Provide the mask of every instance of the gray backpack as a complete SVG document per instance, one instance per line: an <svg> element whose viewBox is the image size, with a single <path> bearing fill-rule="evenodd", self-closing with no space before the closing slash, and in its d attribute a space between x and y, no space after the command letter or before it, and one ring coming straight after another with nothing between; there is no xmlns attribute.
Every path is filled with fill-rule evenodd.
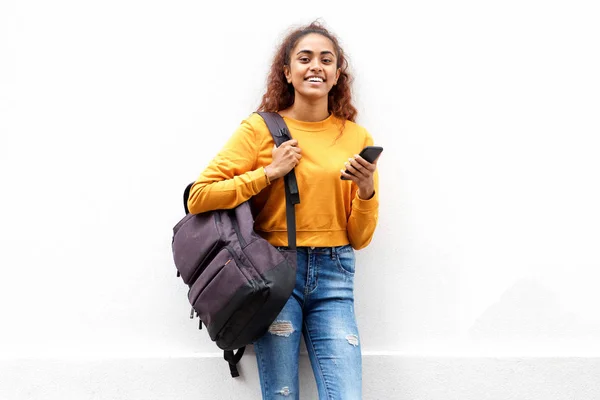
<svg viewBox="0 0 600 400"><path fill-rule="evenodd" d="M177 273L189 287L188 298L192 306L191 319L196 314L200 319L200 329L205 325L211 339L224 353L224 358L229 364L232 377L240 376L236 366L243 355L246 345L251 344L265 334L291 295L296 282L296 231L294 206L300 202L294 169L285 176L286 218L288 230L288 250L279 250L253 231L254 221L249 202L245 202L233 209L212 211L199 214L190 214L186 204L192 183L187 186L184 192L184 207L187 215L173 227L172 250ZM278 146L291 138L285 122L278 113L260 113Z"/></svg>

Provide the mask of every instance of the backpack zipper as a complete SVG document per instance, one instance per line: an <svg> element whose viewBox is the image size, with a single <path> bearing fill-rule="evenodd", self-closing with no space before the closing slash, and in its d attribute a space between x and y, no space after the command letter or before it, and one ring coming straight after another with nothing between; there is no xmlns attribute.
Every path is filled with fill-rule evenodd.
<svg viewBox="0 0 600 400"><path fill-rule="evenodd" d="M247 245L241 233L237 220L233 214L231 218L232 224L242 248L245 248ZM234 214L233 210L229 211Z"/></svg>

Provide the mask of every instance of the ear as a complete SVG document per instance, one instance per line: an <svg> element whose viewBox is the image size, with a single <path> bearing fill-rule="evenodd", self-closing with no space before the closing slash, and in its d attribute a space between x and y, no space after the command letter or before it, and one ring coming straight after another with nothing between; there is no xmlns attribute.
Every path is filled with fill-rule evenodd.
<svg viewBox="0 0 600 400"><path fill-rule="evenodd" d="M290 69L288 65L284 65L283 69L285 77L288 83L292 84L290 83L292 82L291 73Z"/></svg>
<svg viewBox="0 0 600 400"><path fill-rule="evenodd" d="M341 68L338 68L336 72L336 77L334 83L334 85L336 85L339 78L341 74Z"/></svg>

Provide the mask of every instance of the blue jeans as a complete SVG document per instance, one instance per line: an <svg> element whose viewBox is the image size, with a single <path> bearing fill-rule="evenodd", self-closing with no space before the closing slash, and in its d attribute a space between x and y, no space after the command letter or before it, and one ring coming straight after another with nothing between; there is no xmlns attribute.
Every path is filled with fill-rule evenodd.
<svg viewBox="0 0 600 400"><path fill-rule="evenodd" d="M355 267L354 251L350 245L336 247L308 248L298 248L297 260L298 264L295 289L283 309L264 336L254 343L261 385L263 399L299 399L299 387L298 368L300 341L301 333L304 337L309 357L316 380L320 400L350 400L361 399L362 381L362 363L359 337L354 310L353 284Z"/></svg>

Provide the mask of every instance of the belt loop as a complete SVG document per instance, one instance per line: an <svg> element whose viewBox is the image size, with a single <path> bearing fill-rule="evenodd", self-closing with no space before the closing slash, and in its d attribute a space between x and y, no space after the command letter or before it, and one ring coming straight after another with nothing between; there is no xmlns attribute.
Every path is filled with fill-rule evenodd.
<svg viewBox="0 0 600 400"><path fill-rule="evenodd" d="M336 252L336 248L334 247L329 248L331 249L331 260L335 260Z"/></svg>

